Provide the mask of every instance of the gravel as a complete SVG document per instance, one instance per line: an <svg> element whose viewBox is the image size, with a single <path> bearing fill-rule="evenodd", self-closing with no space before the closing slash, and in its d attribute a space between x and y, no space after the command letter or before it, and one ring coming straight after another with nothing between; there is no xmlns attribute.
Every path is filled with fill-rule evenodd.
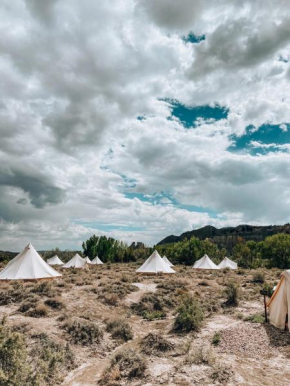
<svg viewBox="0 0 290 386"><path fill-rule="evenodd" d="M222 353L227 353L239 355L241 354L248 357L259 358L266 355L278 353L271 342L271 338L267 332L264 326L260 324L244 323L243 324L223 330L221 340L218 346L218 351Z"/></svg>

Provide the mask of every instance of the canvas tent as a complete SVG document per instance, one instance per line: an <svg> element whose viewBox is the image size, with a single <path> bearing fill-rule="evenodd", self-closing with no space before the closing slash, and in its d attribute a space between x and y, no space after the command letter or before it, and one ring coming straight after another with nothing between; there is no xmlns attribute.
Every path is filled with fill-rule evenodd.
<svg viewBox="0 0 290 386"><path fill-rule="evenodd" d="M221 269L228 268L232 269L236 269L238 268L237 263L229 259L228 257L224 257L224 258L218 266Z"/></svg>
<svg viewBox="0 0 290 386"><path fill-rule="evenodd" d="M168 259L165 255L162 257L163 261L165 261L170 267L174 266Z"/></svg>
<svg viewBox="0 0 290 386"><path fill-rule="evenodd" d="M269 320L271 324L280 329L285 329L286 323L286 315L289 319L290 311L290 270L287 270L282 273L281 278L271 298L267 304L269 315ZM289 330L289 323L288 328Z"/></svg>
<svg viewBox="0 0 290 386"><path fill-rule="evenodd" d="M203 257L195 262L193 268L200 269L220 269L217 265L213 263L211 259L205 254Z"/></svg>
<svg viewBox="0 0 290 386"><path fill-rule="evenodd" d="M98 265L102 265L103 263L99 257L97 256L92 260L92 264Z"/></svg>
<svg viewBox="0 0 290 386"><path fill-rule="evenodd" d="M55 256L54 256L51 258L47 260L47 263L50 265L62 265L64 264L56 254Z"/></svg>
<svg viewBox="0 0 290 386"><path fill-rule="evenodd" d="M24 250L13 259L7 265L0 273L0 280L27 280L50 279L56 278L63 276L55 270L43 260L41 256L37 252L32 245L33 244L29 244L23 249Z"/></svg>
<svg viewBox="0 0 290 386"><path fill-rule="evenodd" d="M157 273L172 274L176 272L164 261L156 250L152 253L152 254L144 263L141 267L136 270L137 273L148 274L159 274Z"/></svg>
<svg viewBox="0 0 290 386"><path fill-rule="evenodd" d="M87 255L83 260L88 264L92 264L92 262Z"/></svg>
<svg viewBox="0 0 290 386"><path fill-rule="evenodd" d="M70 259L67 263L63 265L63 268L84 268L86 264L85 260L78 254L75 254L72 259Z"/></svg>

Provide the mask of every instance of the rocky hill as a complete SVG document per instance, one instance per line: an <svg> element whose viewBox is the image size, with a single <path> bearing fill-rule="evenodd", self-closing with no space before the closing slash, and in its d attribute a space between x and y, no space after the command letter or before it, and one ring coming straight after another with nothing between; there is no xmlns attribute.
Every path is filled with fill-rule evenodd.
<svg viewBox="0 0 290 386"><path fill-rule="evenodd" d="M240 225L236 227L227 227L219 229L209 225L198 229L186 232L178 236L171 235L161 241L156 245L161 245L170 243L174 243L185 239L189 239L194 236L202 240L209 239L215 243L220 247L231 248L239 242L252 240L257 242L263 240L267 237L279 233L285 233L290 234L290 224L283 225L256 226L248 225Z"/></svg>

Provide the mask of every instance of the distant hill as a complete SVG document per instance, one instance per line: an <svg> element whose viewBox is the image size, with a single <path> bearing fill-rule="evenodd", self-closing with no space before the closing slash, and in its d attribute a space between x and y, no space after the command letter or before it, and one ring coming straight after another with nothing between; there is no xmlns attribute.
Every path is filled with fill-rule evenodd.
<svg viewBox="0 0 290 386"><path fill-rule="evenodd" d="M219 229L209 225L195 230L189 231L184 233L179 236L172 235L167 237L160 241L157 245L162 245L170 243L174 243L185 239L189 239L194 236L202 240L209 239L220 247L230 249L236 245L239 242L243 240L247 241L252 240L258 242L263 240L267 237L279 233L285 233L290 234L290 224L283 225L256 226L248 225L240 225L236 227L227 227Z"/></svg>

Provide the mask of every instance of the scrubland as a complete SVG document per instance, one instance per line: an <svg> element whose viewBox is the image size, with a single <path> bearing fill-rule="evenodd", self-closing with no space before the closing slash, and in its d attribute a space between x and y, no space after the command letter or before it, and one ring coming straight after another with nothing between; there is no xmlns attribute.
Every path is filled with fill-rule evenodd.
<svg viewBox="0 0 290 386"><path fill-rule="evenodd" d="M134 263L91 266L83 270L61 270L63 277L53 281L0 283L0 316L2 321L0 328L0 385L106 385L110 386L125 385L177 385L181 386L200 385L290 385L290 334L276 329L263 321L263 299L259 293L262 288L268 289L270 295L272 286L277 284L281 271L276 269L245 270L199 271L183 266L176 266L176 276L141 276L134 273L137 267Z"/></svg>

